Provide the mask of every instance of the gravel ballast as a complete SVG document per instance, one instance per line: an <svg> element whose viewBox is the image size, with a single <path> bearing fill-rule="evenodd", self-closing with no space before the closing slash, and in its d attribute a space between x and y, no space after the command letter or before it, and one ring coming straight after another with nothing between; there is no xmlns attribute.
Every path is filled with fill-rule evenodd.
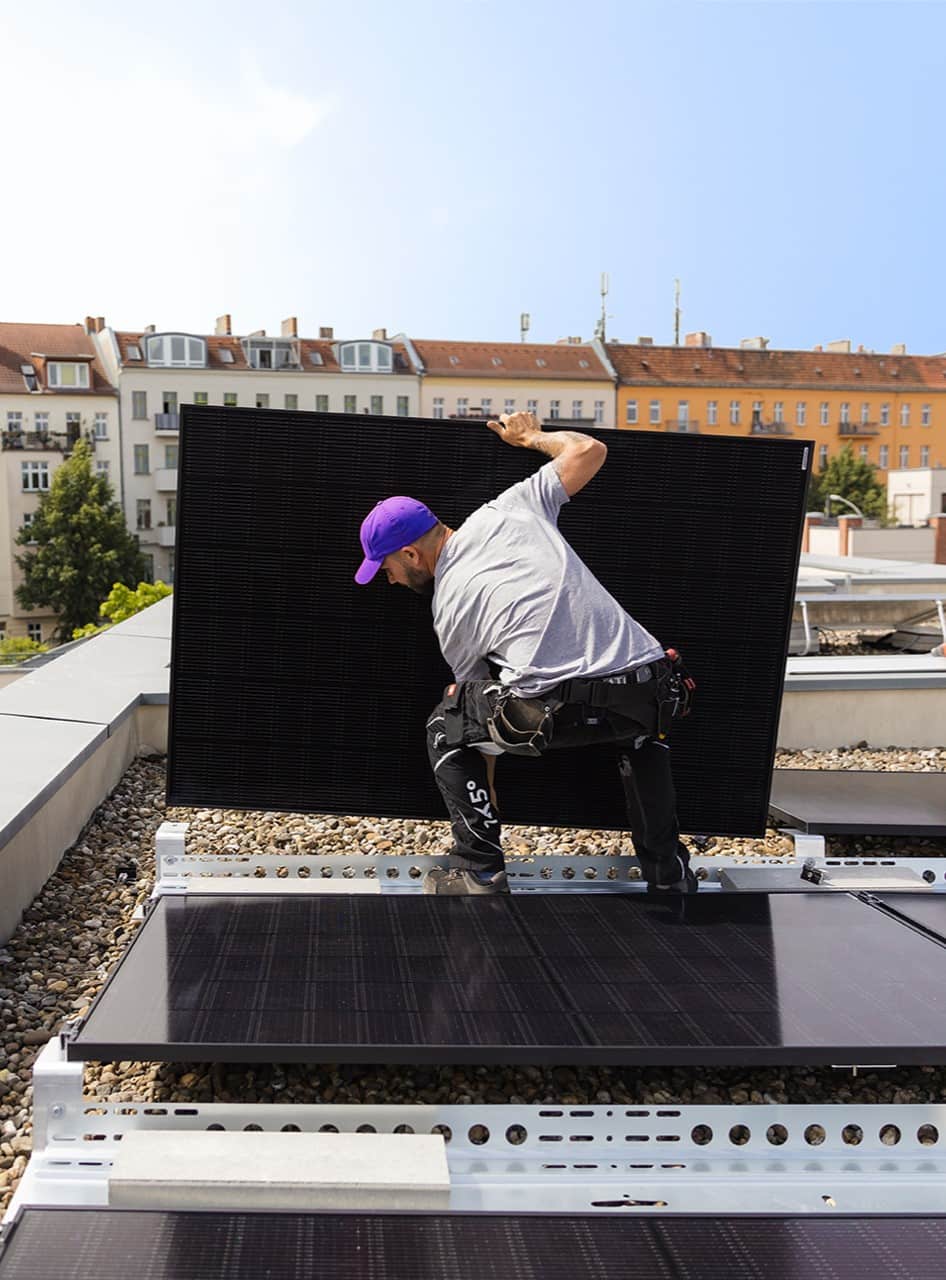
<svg viewBox="0 0 946 1280"><path fill-rule="evenodd" d="M447 823L330 816L305 816L206 809L164 809L164 761L136 760L71 849L0 954L0 1212L6 1206L25 1169L31 1147L31 1070L37 1052L64 1019L85 1011L135 931L131 912L149 896L153 881L155 830L165 818L189 822L188 851L228 856L266 853L352 856L357 853L441 854L448 845ZM858 1076L825 1069L658 1068L416 1067L165 1064L124 1062L86 1066L86 1090L91 1098L112 1101L382 1103L638 1104L643 1106L736 1103L926 1103L946 1100L946 1068L907 1068ZM943 772L946 750L851 749L778 753L777 767ZM613 832L508 827L505 835L508 854L630 854L630 841ZM868 837L833 841L830 852L944 855L942 842ZM750 857L789 857L792 843L772 830L758 840L714 838L705 853L737 853ZM134 884L119 883L119 873L130 859L138 863L139 877Z"/></svg>

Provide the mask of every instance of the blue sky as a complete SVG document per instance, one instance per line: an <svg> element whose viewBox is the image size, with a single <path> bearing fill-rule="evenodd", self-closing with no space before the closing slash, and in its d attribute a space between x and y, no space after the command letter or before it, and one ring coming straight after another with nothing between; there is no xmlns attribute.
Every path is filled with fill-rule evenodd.
<svg viewBox="0 0 946 1280"><path fill-rule="evenodd" d="M350 337L382 325L421 337L516 340L520 312L529 311L535 341L593 332L601 271L610 275L608 336L673 341L673 278L681 278L684 330L707 329L718 346L761 333L776 346L801 348L843 337L879 350L904 341L912 351L946 351L944 97L946 7L939 3L600 0L584 5L556 0L407 0L341 5L336 2L127 5L105 0L87 7L47 0L41 26L24 6L0 0L0 79L8 128L0 222L7 253L0 283L0 319L65 322L100 313L117 327L157 326L207 331L220 312L231 311L237 331L274 328L292 313L309 335L325 324Z"/></svg>

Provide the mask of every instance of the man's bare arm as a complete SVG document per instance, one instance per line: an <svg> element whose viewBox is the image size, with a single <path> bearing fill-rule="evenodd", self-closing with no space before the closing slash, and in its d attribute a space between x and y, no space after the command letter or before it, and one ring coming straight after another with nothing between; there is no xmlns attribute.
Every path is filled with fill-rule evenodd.
<svg viewBox="0 0 946 1280"><path fill-rule="evenodd" d="M532 448L556 460L556 467L566 492L570 497L579 492L599 471L607 455L607 446L602 442L578 432L568 431L545 432L541 429L535 416L528 412L518 412L510 415L500 415L498 420L487 422L488 427L505 442L517 447Z"/></svg>

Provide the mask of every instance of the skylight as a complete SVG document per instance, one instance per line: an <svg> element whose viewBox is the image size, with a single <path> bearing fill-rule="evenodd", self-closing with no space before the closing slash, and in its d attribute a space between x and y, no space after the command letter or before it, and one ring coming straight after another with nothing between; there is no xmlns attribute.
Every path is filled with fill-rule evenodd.
<svg viewBox="0 0 946 1280"><path fill-rule="evenodd" d="M321 353L317 351L312 351L310 354L310 361L313 365L320 366L324 364L323 357Z"/></svg>
<svg viewBox="0 0 946 1280"><path fill-rule="evenodd" d="M501 366L503 363L502 359L495 355L492 359L492 364L495 366Z"/></svg>
<svg viewBox="0 0 946 1280"><path fill-rule="evenodd" d="M536 357L536 365L539 367L547 367L547 361L541 357Z"/></svg>
<svg viewBox="0 0 946 1280"><path fill-rule="evenodd" d="M234 361L233 352L228 348L221 348L218 353L219 360L223 363L233 363Z"/></svg>
<svg viewBox="0 0 946 1280"><path fill-rule="evenodd" d="M580 367L585 368L590 368L589 361L585 359L580 359L579 362Z"/></svg>
<svg viewBox="0 0 946 1280"><path fill-rule="evenodd" d="M455 355L450 355L449 360L451 365L457 366L460 362L459 357Z"/></svg>

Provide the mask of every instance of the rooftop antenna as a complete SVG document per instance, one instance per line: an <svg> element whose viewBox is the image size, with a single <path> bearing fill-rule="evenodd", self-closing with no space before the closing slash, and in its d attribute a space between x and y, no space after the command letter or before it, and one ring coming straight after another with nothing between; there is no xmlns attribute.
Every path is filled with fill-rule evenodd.
<svg viewBox="0 0 946 1280"><path fill-rule="evenodd" d="M607 316L606 307L607 303L606 301L609 290L609 279L608 274L603 272L600 278L601 312L599 320L595 330L595 337L603 343L606 341L606 324Z"/></svg>
<svg viewBox="0 0 946 1280"><path fill-rule="evenodd" d="M680 282L677 277L674 282L675 289L674 293L675 299L675 320L674 324L675 340L675 345L680 345L680 319L681 315L680 300Z"/></svg>
<svg viewBox="0 0 946 1280"><path fill-rule="evenodd" d="M530 313L521 313L520 318L520 341L525 342L527 334L530 328Z"/></svg>

